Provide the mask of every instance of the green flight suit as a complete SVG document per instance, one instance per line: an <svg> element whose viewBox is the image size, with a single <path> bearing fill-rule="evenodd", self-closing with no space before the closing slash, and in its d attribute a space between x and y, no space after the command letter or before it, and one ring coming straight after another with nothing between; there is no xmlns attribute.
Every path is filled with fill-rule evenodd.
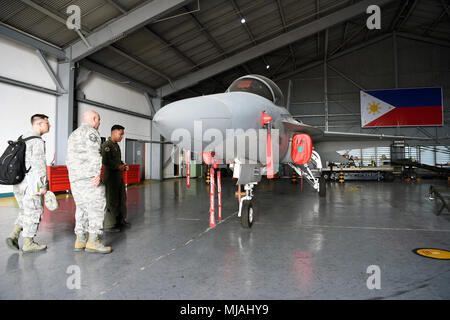
<svg viewBox="0 0 450 320"><path fill-rule="evenodd" d="M121 160L121 153L119 145L113 142L110 137L101 145L102 162L104 166L103 182L105 186L107 207L107 211L105 215L104 224L104 229L118 227L125 223L127 214L126 199L126 192L122 174L118 167L123 163Z"/></svg>

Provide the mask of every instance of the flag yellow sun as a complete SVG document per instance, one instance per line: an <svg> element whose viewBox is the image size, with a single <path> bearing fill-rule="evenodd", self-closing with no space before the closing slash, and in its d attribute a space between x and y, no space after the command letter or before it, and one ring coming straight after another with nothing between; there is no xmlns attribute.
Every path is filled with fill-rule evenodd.
<svg viewBox="0 0 450 320"><path fill-rule="evenodd" d="M371 112L375 115L376 113L380 113L381 107L380 108L380 103L373 102L368 104L370 105L367 107L367 111L368 109L370 114Z"/></svg>

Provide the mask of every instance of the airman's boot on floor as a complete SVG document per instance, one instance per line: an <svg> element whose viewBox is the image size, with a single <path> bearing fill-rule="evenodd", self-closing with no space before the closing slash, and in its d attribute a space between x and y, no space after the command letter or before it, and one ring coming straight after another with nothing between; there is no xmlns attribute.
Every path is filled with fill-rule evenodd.
<svg viewBox="0 0 450 320"><path fill-rule="evenodd" d="M86 235L84 234L82 235L77 235L75 243L75 246L74 251L84 251L86 247L87 239Z"/></svg>
<svg viewBox="0 0 450 320"><path fill-rule="evenodd" d="M24 253L41 251L46 249L48 247L45 245L40 245L35 242L34 242L33 238L27 237L25 237L24 240L22 248L22 252Z"/></svg>
<svg viewBox="0 0 450 320"><path fill-rule="evenodd" d="M104 228L103 231L105 232L114 233L122 231L119 229L121 228L115 227L111 227L109 228Z"/></svg>
<svg viewBox="0 0 450 320"><path fill-rule="evenodd" d="M123 227L127 227L127 228L131 227L131 223L127 222L129 221L123 220L122 219L121 226Z"/></svg>
<svg viewBox="0 0 450 320"><path fill-rule="evenodd" d="M10 248L13 250L19 250L19 246L18 242L19 236L23 228L19 225L15 225L13 232L10 234L6 240L6 242L9 248Z"/></svg>
<svg viewBox="0 0 450 320"><path fill-rule="evenodd" d="M85 251L90 252L106 254L111 252L112 250L110 246L104 246L104 244L99 240L98 235L89 233L89 237L88 242L87 241Z"/></svg>

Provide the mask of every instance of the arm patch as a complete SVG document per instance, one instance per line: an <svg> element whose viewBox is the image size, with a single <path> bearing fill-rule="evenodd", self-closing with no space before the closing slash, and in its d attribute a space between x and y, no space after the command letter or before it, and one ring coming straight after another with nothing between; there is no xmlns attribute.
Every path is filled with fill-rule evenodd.
<svg viewBox="0 0 450 320"><path fill-rule="evenodd" d="M89 135L89 139L93 142L97 142L97 136L93 133L92 133Z"/></svg>

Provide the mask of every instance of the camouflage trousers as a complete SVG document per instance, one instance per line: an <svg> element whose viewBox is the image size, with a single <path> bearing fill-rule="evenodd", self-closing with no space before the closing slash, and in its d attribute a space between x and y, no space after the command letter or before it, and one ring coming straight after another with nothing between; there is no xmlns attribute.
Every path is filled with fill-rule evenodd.
<svg viewBox="0 0 450 320"><path fill-rule="evenodd" d="M87 233L98 234L102 234L103 223L106 209L105 186L101 183L96 187L92 185L90 179L83 179L71 183L71 190L76 206L75 221L76 219L75 234L80 235Z"/></svg>
<svg viewBox="0 0 450 320"><path fill-rule="evenodd" d="M43 214L43 196L32 196L28 194L28 184L25 178L21 183L13 186L14 194L19 206L20 211L18 216L15 222L15 224L23 227L22 236L25 237L35 237L38 230L39 224Z"/></svg>

